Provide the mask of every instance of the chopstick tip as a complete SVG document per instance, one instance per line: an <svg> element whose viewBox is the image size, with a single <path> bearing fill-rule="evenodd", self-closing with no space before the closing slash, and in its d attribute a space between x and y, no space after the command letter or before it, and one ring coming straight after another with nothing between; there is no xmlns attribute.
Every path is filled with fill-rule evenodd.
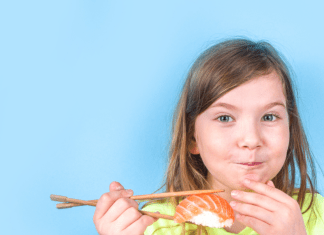
<svg viewBox="0 0 324 235"><path fill-rule="evenodd" d="M52 201L56 201L65 202L67 197L58 195L51 194L50 197L50 198Z"/></svg>

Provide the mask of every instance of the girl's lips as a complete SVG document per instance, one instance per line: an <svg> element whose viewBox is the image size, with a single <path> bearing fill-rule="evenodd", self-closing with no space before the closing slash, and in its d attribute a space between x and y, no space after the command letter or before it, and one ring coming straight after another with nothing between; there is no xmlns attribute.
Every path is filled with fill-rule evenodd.
<svg viewBox="0 0 324 235"><path fill-rule="evenodd" d="M264 168L262 167L264 166L263 162L248 162L244 163L239 163L238 166L241 166L239 167L245 170L249 170L247 171L251 170Z"/></svg>
<svg viewBox="0 0 324 235"><path fill-rule="evenodd" d="M262 164L262 162L254 162L248 163L249 162L245 163L240 163L238 164L250 166L254 166Z"/></svg>

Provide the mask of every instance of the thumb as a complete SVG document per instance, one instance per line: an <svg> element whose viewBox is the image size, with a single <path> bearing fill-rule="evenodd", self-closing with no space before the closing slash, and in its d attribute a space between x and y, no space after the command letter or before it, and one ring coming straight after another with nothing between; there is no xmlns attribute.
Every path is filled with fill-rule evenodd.
<svg viewBox="0 0 324 235"><path fill-rule="evenodd" d="M267 183L268 186L276 188L275 187L275 185L274 184L270 179Z"/></svg>
<svg viewBox="0 0 324 235"><path fill-rule="evenodd" d="M110 192L115 191L119 191L124 189L124 187L118 182L115 181L111 183L109 189Z"/></svg>

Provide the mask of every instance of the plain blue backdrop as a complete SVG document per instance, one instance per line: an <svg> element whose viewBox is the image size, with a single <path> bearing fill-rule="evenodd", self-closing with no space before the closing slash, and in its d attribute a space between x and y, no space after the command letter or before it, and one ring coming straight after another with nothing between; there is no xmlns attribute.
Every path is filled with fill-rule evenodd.
<svg viewBox="0 0 324 235"><path fill-rule="evenodd" d="M108 191L110 182L118 181L138 194L152 193L161 185L166 167L171 117L187 71L199 53L220 39L236 36L245 36L255 40L266 39L286 56L295 73L295 80L298 90L298 103L311 148L318 162L323 164L324 150L323 104L324 92L323 2L319 1L199 1L116 1L93 0L16 1L0 2L0 99L1 213L0 234L68 234L97 234L92 219L95 207L83 207L61 210L55 208L55 202L50 201L50 193L87 200L99 198L101 194ZM323 178L318 170L318 184L323 195Z"/></svg>

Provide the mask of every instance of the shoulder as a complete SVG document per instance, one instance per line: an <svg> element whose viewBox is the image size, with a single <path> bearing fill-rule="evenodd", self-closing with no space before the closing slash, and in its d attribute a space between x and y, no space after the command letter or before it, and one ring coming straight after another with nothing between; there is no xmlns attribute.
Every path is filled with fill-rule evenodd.
<svg viewBox="0 0 324 235"><path fill-rule="evenodd" d="M310 209L319 209L322 213L324 210L324 197L318 193L316 193L315 192L314 197L312 202L312 193L308 192L306 192L305 195L303 206L301 209L302 212L306 211L310 204L312 204ZM297 194L296 194L295 194L291 197L294 198L296 201L298 196ZM305 214L309 215L309 213L307 213L311 210L308 210Z"/></svg>
<svg viewBox="0 0 324 235"><path fill-rule="evenodd" d="M312 202L312 193L311 193L307 190L305 194L304 204L302 210L303 211L308 208L309 204L312 203L312 207L323 207L324 205L323 206L324 201L324 197L318 193L316 193L314 194L313 203ZM297 200L298 194L299 193L297 193L292 196L293 199ZM295 191L297 192L297 190Z"/></svg>
<svg viewBox="0 0 324 235"><path fill-rule="evenodd" d="M301 210L302 212L303 219L307 230L307 234L311 235L314 234L324 234L324 216L323 218L324 210L324 197L316 192L314 195L313 203L312 200L312 193L306 193L305 195L305 199L304 204ZM312 203L311 208L308 211L307 208L309 207L310 203ZM297 200L297 194L292 197L296 200Z"/></svg>

